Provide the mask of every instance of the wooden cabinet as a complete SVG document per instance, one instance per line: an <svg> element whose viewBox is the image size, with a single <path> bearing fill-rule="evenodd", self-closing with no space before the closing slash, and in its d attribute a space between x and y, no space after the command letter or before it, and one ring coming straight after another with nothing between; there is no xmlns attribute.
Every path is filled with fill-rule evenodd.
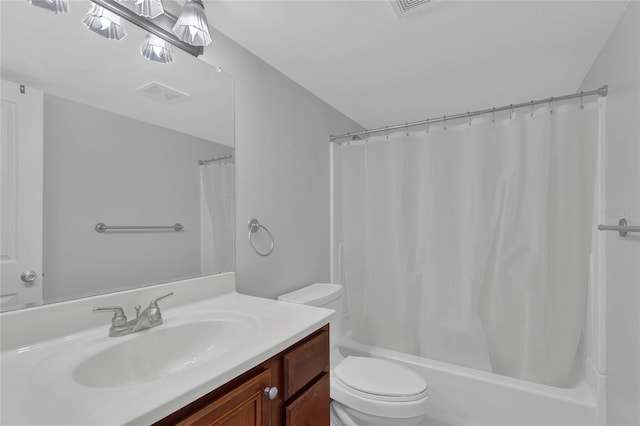
<svg viewBox="0 0 640 426"><path fill-rule="evenodd" d="M270 403L265 397L263 390L271 384L271 375L269 370L265 370L245 382L238 385L227 393L204 407L191 414L175 424L180 426L187 425L216 425L234 426L257 425L265 426L270 424L269 411L266 406Z"/></svg>
<svg viewBox="0 0 640 426"><path fill-rule="evenodd" d="M303 393L285 406L285 424L288 426L297 426L308 425L327 426L330 422L330 402L329 395L330 391L329 382L329 374L325 373L317 380Z"/></svg>
<svg viewBox="0 0 640 426"><path fill-rule="evenodd" d="M303 426L329 426L330 404L329 373L330 369L329 346L329 328L327 326L282 353L283 378L282 393L284 409L283 415L284 419L273 419L272 425Z"/></svg>
<svg viewBox="0 0 640 426"><path fill-rule="evenodd" d="M330 411L329 368L329 327L328 324L270 359L156 423L156 426L190 425L197 426L249 426L253 425L268 426L328 426ZM265 393L265 388L278 388L278 394L272 401Z"/></svg>
<svg viewBox="0 0 640 426"><path fill-rule="evenodd" d="M329 333L322 331L313 335L299 344L283 353L284 381L283 391L285 400L289 400L293 396L320 375L329 371Z"/></svg>

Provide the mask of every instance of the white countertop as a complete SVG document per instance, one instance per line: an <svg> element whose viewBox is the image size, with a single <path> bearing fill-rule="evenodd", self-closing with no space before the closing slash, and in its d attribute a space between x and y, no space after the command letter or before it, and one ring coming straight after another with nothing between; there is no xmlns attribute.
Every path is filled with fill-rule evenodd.
<svg viewBox="0 0 640 426"><path fill-rule="evenodd" d="M71 374L75 367L92 355L127 338L135 338L135 334L122 337L108 337L109 317L105 316L104 325L22 347L9 349L1 353L1 399L0 423L4 425L94 425L150 424L177 410L280 352L317 329L328 323L334 311L242 295L232 291L199 301L163 309L164 324L139 333L152 333L172 324L176 324L209 312L228 312L250 316L257 320L251 337L227 354L171 375L137 384L118 387L86 387L75 382Z"/></svg>

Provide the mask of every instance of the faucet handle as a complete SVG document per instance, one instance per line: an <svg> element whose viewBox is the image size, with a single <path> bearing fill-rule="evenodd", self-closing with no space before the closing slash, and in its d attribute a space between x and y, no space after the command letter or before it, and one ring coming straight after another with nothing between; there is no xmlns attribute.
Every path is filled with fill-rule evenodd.
<svg viewBox="0 0 640 426"><path fill-rule="evenodd" d="M114 312L114 315L112 319L112 326L117 327L126 325L127 321L127 318L122 307L118 306L112 307L98 307L93 309L93 312Z"/></svg>
<svg viewBox="0 0 640 426"><path fill-rule="evenodd" d="M167 294L154 299L151 301L149 307L154 308L158 308L157 302L158 302L163 299L173 295L175 293L171 292Z"/></svg>

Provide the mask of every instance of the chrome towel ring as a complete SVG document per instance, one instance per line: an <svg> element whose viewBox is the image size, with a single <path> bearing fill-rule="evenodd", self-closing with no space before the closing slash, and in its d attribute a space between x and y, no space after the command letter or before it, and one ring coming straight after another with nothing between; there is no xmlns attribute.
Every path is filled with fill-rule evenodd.
<svg viewBox="0 0 640 426"><path fill-rule="evenodd" d="M248 226L249 231L248 236L249 241L251 246L255 252L259 255L264 257L268 256L273 252L274 248L274 240L272 235L268 229L264 225L260 224L256 218L254 218L249 221ZM261 227L268 235L271 241L270 249L265 253L260 252L255 246L252 239L252 235L260 230Z"/></svg>

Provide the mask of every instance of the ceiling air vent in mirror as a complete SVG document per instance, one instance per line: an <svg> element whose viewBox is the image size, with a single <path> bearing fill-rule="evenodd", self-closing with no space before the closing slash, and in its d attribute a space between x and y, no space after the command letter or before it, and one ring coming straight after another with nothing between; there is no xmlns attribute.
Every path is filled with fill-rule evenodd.
<svg viewBox="0 0 640 426"><path fill-rule="evenodd" d="M188 98L190 95L177 89L172 88L166 85L153 81L136 89L136 93L164 103L175 103Z"/></svg>
<svg viewBox="0 0 640 426"><path fill-rule="evenodd" d="M434 0L389 0L395 12L398 17L402 16L417 9L432 2Z"/></svg>

